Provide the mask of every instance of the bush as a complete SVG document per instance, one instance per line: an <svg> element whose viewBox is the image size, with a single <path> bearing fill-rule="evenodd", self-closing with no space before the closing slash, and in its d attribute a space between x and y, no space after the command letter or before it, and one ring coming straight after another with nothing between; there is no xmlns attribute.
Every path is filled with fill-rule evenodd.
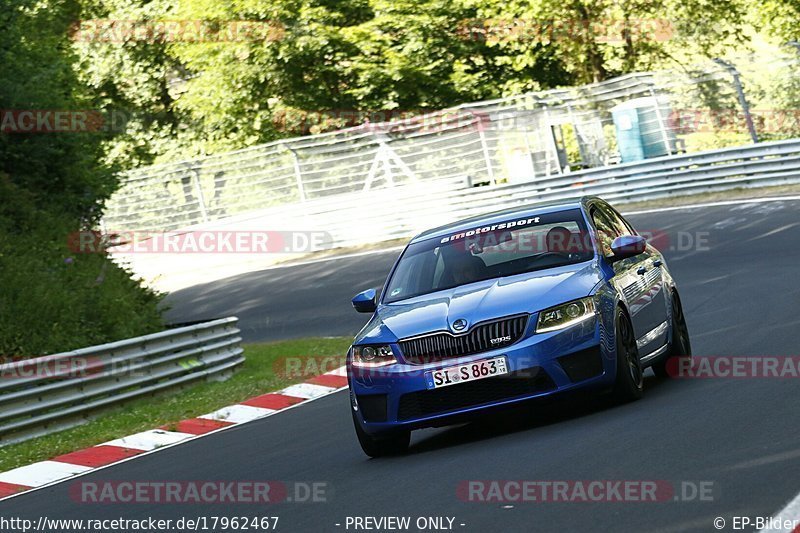
<svg viewBox="0 0 800 533"><path fill-rule="evenodd" d="M687 153L718 149L746 145L752 142L748 132L712 131L703 131L701 132L694 132L678 136L685 142L685 149Z"/></svg>
<svg viewBox="0 0 800 533"><path fill-rule="evenodd" d="M104 254L73 254L67 245L69 229L64 223L52 218L45 218L44 223L24 233L0 231L0 271L3 275L0 290L0 355L4 359L45 355L131 337L163 329L157 306L161 296L132 279L129 273L114 263Z"/></svg>

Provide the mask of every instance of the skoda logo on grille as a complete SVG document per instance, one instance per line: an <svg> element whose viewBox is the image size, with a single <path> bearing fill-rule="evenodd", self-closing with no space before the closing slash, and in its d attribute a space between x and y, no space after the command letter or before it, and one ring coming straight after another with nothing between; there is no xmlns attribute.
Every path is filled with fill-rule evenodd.
<svg viewBox="0 0 800 533"><path fill-rule="evenodd" d="M456 331L460 331L464 330L467 326L468 324L467 320L463 319L458 319L453 322L452 325L452 329Z"/></svg>

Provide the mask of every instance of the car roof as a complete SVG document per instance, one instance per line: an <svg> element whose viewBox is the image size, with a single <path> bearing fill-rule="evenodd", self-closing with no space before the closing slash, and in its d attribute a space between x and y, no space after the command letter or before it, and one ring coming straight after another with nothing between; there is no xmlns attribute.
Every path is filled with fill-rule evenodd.
<svg viewBox="0 0 800 533"><path fill-rule="evenodd" d="M589 201L598 198L594 196L585 196L550 202L544 202L527 204L503 210L488 213L468 218L427 230L415 236L410 242L414 243L433 238L445 236L455 232L465 231L481 225L499 223L512 219L550 212L555 212L570 209L585 208Z"/></svg>

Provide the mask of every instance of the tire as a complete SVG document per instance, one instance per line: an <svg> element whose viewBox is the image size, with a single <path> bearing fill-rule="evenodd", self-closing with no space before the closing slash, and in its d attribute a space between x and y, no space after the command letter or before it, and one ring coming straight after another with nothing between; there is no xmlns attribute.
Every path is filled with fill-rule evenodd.
<svg viewBox="0 0 800 533"><path fill-rule="evenodd" d="M677 293L673 293L672 302L672 339L666 356L657 362L652 367L655 375L661 378L669 377L668 366L668 362L671 358L678 357L691 357L692 353L688 330L680 299Z"/></svg>
<svg viewBox="0 0 800 533"><path fill-rule="evenodd" d="M410 431L400 431L383 436L378 437L372 436L365 432L356 418L355 413L353 413L353 421L357 437L360 445L364 453L369 456L374 458L392 455L399 455L405 453L410 442Z"/></svg>
<svg viewBox="0 0 800 533"><path fill-rule="evenodd" d="M613 397L620 403L625 403L640 399L643 394L643 370L640 360L635 337L630 320L624 310L618 306L616 311L615 324L616 350L617 354L616 369L616 378L612 393Z"/></svg>

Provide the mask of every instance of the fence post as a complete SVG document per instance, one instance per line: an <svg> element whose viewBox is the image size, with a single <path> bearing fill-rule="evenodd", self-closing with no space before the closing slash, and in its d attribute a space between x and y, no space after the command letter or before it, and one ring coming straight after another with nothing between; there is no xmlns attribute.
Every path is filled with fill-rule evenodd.
<svg viewBox="0 0 800 533"><path fill-rule="evenodd" d="M299 197L301 202L306 202L306 196L304 186L302 179L302 174L300 166L299 159L296 152L286 144L282 144L283 148L289 151L292 157L295 176L297 189L298 189Z"/></svg>
<svg viewBox="0 0 800 533"><path fill-rule="evenodd" d="M482 113L477 113L471 110L467 110L477 119L477 125L479 136L487 170L491 185L496 185L495 177L487 142L484 132L484 117Z"/></svg>
<svg viewBox="0 0 800 533"><path fill-rule="evenodd" d="M758 138L751 115L750 110L742 85L739 72L733 64L719 58L714 58L713 61L727 70L732 77L734 86L737 93L740 105L742 108L749 133L754 144L755 143L759 143Z"/></svg>
<svg viewBox="0 0 800 533"><path fill-rule="evenodd" d="M654 103L654 108L665 149L667 155L672 155L673 151L667 131L669 125L664 119L663 113L661 111L661 102L659 101L659 97L655 91L654 87L650 84L649 90Z"/></svg>
<svg viewBox="0 0 800 533"><path fill-rule="evenodd" d="M197 197L203 223L204 222L208 222L208 217L207 208L201 186L199 178L200 173L199 169L194 169L192 173L192 179L195 190Z"/></svg>

